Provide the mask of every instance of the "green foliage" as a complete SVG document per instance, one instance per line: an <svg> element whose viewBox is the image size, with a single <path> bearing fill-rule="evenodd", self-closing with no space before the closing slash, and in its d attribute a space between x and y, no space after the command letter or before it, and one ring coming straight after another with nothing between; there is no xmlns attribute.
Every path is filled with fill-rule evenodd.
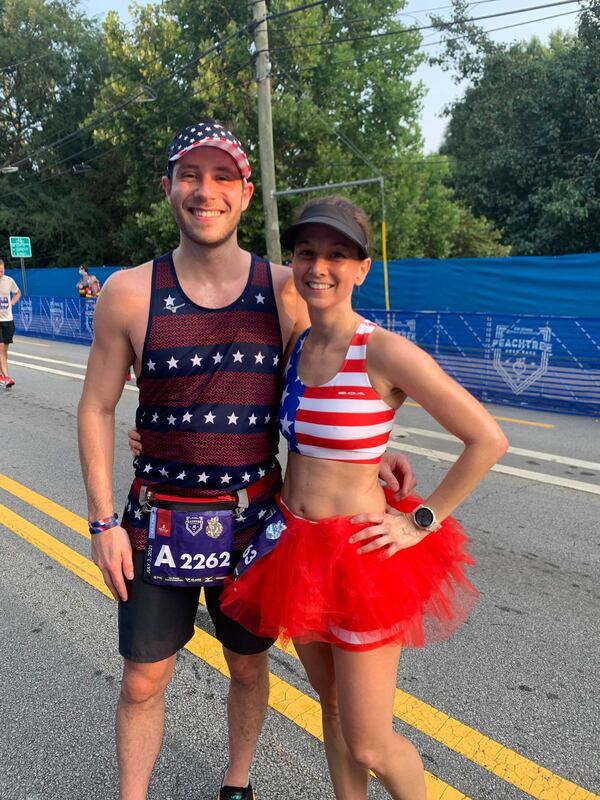
<svg viewBox="0 0 600 800"><path fill-rule="evenodd" d="M5 241L10 233L32 236L34 264L71 263L83 255L91 260L102 260L110 251L102 232L110 229L109 216L102 190L93 178L65 170L65 164L71 165L88 157L94 151L90 131L85 137L73 138L67 135L77 128L92 106L94 95L108 68L103 52L101 30L81 13L75 0L5 0L0 6L0 45L2 53L0 72L0 164L19 164L19 173L0 176L0 237Z"/></svg>
<svg viewBox="0 0 600 800"><path fill-rule="evenodd" d="M20 64L3 73L1 97L8 106L10 121L0 132L0 162L21 164L18 175L0 175L0 230L33 236L34 263L136 263L172 247L179 239L160 185L169 141L177 130L202 115L213 116L230 126L248 146L257 191L240 229L241 245L265 253L250 4L243 0L167 0L131 7L132 20L126 27L115 12L109 13L101 29L82 14L76 0L6 0L0 3L0 38L5 52L4 64ZM397 16L405 0L345 0L274 18L269 23L276 175L279 190L384 176L389 258L412 255L444 257L456 246L456 233L461 217L448 182L448 160L423 157L418 119L423 88L410 79L422 60L419 35L404 28ZM341 190L364 206L375 225L375 255L380 253L381 196L378 184ZM279 210L282 225L306 195L280 197ZM297 0L272 0L267 9L274 15L297 7ZM72 166L84 161L91 170L74 175Z"/></svg>
<svg viewBox="0 0 600 800"><path fill-rule="evenodd" d="M476 258L507 256L511 255L511 247L501 243L502 235L500 231L496 229L490 221L484 217L476 217L466 208L462 206L457 206L459 213L459 223L452 238L450 250L447 257L471 257Z"/></svg>
<svg viewBox="0 0 600 800"><path fill-rule="evenodd" d="M600 250L600 162L599 157L600 88L597 79L600 62L600 4L592 2L583 15L576 35L554 34L546 47L534 38L531 42L479 49L480 67L472 68L477 59L468 61L464 52L454 62L461 78L470 78L472 82L462 98L452 106L446 138L442 151L452 159L452 184L458 199L476 215L485 217L503 231L502 242L511 246L513 254L557 254Z"/></svg>

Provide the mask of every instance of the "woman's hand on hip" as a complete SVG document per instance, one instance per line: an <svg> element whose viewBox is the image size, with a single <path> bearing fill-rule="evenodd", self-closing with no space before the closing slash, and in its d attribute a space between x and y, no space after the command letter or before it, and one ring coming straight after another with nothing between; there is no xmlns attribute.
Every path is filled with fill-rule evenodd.
<svg viewBox="0 0 600 800"><path fill-rule="evenodd" d="M417 544L425 538L427 532L420 530L413 521L411 515L399 512L388 506L385 513L358 514L351 519L352 523L370 523L369 526L352 535L349 540L351 544L371 540L358 549L359 554L363 554L378 550L386 550L381 554L385 558L389 558L401 550L409 548Z"/></svg>

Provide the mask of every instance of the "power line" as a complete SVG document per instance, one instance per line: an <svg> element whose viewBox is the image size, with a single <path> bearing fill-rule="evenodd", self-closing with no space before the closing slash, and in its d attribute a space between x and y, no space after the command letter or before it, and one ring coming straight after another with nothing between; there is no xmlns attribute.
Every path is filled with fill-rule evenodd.
<svg viewBox="0 0 600 800"><path fill-rule="evenodd" d="M0 68L0 72L7 72L18 67L34 62L42 61L57 54L54 52L50 52L38 57L23 60Z"/></svg>
<svg viewBox="0 0 600 800"><path fill-rule="evenodd" d="M121 110L137 100L145 92L141 91L127 98L71 133L64 136L47 145L43 145L31 154L14 162L9 166L19 166L31 160L39 153L82 135L87 130L96 127L98 123L107 117ZM147 84L150 88L155 89L164 83L197 63L212 52L216 52L230 41L254 27L256 22L252 21L240 27L224 38L170 73L153 83ZM273 19L299 12L312 7L327 4L333 0L317 0L317 2L308 3L283 12L267 15L266 19Z"/></svg>
<svg viewBox="0 0 600 800"><path fill-rule="evenodd" d="M12 166L19 166L31 160L41 152L78 137L88 130L96 127L100 122L116 113L134 102L144 94L144 89L127 98L100 115L69 134L37 149L34 153L24 157L12 164ZM233 32L184 64L153 83L147 85L154 90L183 71L198 63L202 59L221 48L231 40L245 32L251 25L250 23Z"/></svg>
<svg viewBox="0 0 600 800"><path fill-rule="evenodd" d="M369 22L380 22L383 20L395 20L401 17L415 17L419 15L453 8L453 5L446 5L417 10L413 12L403 11L394 12L389 14L375 15L370 15L346 18L342 17L332 19L330 22L342 25L347 25L351 23L364 21ZM319 29L323 29L323 23L320 24L284 26L278 26L272 29L273 33L292 30ZM500 2L503 0L482 0L471 5L475 6L491 3Z"/></svg>
<svg viewBox="0 0 600 800"><path fill-rule="evenodd" d="M97 148L98 144L95 142L75 153L73 153L58 161L51 164L39 171L38 175L42 175L47 172L66 162L71 161L88 151ZM173 107L174 104L162 104L156 110L161 114ZM252 60L249 60L235 70L235 75L236 74L252 64ZM216 59L220 55L216 53L208 60L207 64ZM205 89L210 87L221 81L221 77L218 80L207 86L201 88ZM189 98L182 98L181 101L186 100ZM191 94L192 98L197 92Z"/></svg>
<svg viewBox="0 0 600 800"><path fill-rule="evenodd" d="M438 30L448 28L467 23L471 23L505 16L524 13L535 10L550 8L567 4L579 3L579 0L560 0L553 3L538 5L512 11L500 12L493 14L467 18L455 21L446 21L440 24L434 24L404 28L396 30L369 34L362 36L323 40L296 45L288 45L284 47L271 48L271 52L294 50L326 45L332 45L402 35L419 32L426 30Z"/></svg>
<svg viewBox="0 0 600 800"><path fill-rule="evenodd" d="M282 12L276 12L266 15L265 21L269 21L273 19L276 19L318 6L328 5L333 0L318 0L315 2L307 3Z"/></svg>
<svg viewBox="0 0 600 800"><path fill-rule="evenodd" d="M35 175L33 180L21 183L13 190L0 196L0 201L12 196L19 194L21 190L36 188L45 183L71 174L71 169L66 169L47 177L39 179ZM85 163L90 164L109 155L113 155L128 144L134 144L143 140L149 134L146 129L138 137L129 137L119 144L113 146L90 158L85 159ZM219 76L217 80L203 85L189 95L184 98L180 98L175 102L166 106L161 106L158 110L161 115L166 110L170 110L189 103L190 99L223 82L223 76ZM250 61L239 67L232 70L224 76L229 78L234 77L253 62ZM81 154L83 150L53 165L52 168ZM232 90L228 89L217 96L217 100L224 99ZM242 83L241 87L253 83L254 77ZM51 167L48 167L44 172L49 171Z"/></svg>
<svg viewBox="0 0 600 800"><path fill-rule="evenodd" d="M361 61L368 61L372 59L388 58L401 52L397 48L382 52L358 54L346 59L341 59L331 60L327 62L327 66L334 66ZM539 22L580 13L576 10L542 17L531 20L493 28L486 29L484 33L492 33L524 26ZM432 47L444 44L448 42L457 42L468 38L468 34L462 34L454 37L450 39L440 40L433 42L425 42L418 46L405 49L408 54L428 47ZM301 72L312 71L323 68L322 64L294 68L296 73ZM273 77L280 73L272 73Z"/></svg>
<svg viewBox="0 0 600 800"><path fill-rule="evenodd" d="M359 60L363 61L378 58L387 57L393 53L386 52L385 53L367 54L346 59L340 59L329 62L329 65L335 66L347 63L354 63ZM514 23L510 25L497 28L489 29L485 32L489 33L510 28L520 27L535 22L576 13L576 11L550 16L540 18L526 22ZM146 135L146 131L139 137L131 138L91 159L85 159L89 163L118 150L130 143L141 140ZM346 138L343 134L336 133L343 142L356 154L358 154L360 160L367 164L372 169L379 169L365 159L362 153L355 148L351 141ZM61 164L73 159L87 151L98 146L94 144L76 153L69 156L43 170L40 175ZM36 186L49 180L53 180L59 177L69 174L69 171L62 171L56 175L39 181L35 181ZM272 77L286 77L294 83L293 79L286 71L272 73ZM298 68L295 72L301 72L318 69L321 65L302 68ZM554 143L542 143L538 145L522 146L525 147L535 147L550 146L561 142ZM18 193L18 189L0 196L1 200ZM202 87L191 96L195 96L199 91L203 91L221 80L220 78L212 84ZM443 44L443 41L422 44L421 47L433 46ZM29 188L33 185L33 181L29 183L22 183L18 188ZM423 156L419 159L424 162L432 163L430 156ZM173 105L166 106L162 105L158 110L163 114L165 109L171 109ZM251 62L249 61L232 74L235 74L250 65ZM464 34L449 41L458 41L465 38ZM595 137L583 137L583 141ZM181 99L177 104L184 101ZM211 60L217 57L216 54ZM569 140L575 142L579 140ZM561 143L567 143L568 140Z"/></svg>

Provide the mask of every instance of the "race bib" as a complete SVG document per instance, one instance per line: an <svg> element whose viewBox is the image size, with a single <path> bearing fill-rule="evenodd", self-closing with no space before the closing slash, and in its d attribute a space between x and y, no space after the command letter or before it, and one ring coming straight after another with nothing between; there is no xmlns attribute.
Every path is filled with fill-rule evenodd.
<svg viewBox="0 0 600 800"><path fill-rule="evenodd" d="M257 531L251 542L243 553L233 572L234 578L238 578L255 562L260 558L268 554L276 545L281 535L286 528L285 518L279 507L275 505L263 520L261 525Z"/></svg>
<svg viewBox="0 0 600 800"><path fill-rule="evenodd" d="M0 295L0 311L4 311L8 310L10 306L9 297L5 295Z"/></svg>
<svg viewBox="0 0 600 800"><path fill-rule="evenodd" d="M153 506L150 510L149 529L145 557L143 578L147 582L158 585L182 586L187 587L221 583L231 571L231 553L233 542L234 513L232 509L184 510L172 510Z"/></svg>

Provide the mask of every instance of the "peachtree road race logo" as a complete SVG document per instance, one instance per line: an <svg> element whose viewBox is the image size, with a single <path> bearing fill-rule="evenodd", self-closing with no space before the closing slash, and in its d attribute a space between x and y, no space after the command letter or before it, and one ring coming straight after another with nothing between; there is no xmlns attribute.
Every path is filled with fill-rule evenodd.
<svg viewBox="0 0 600 800"><path fill-rule="evenodd" d="M516 394L522 393L547 372L549 359L552 352L551 335L551 328L547 326L536 328L526 327L515 325L498 325L492 346L493 352L493 363L496 370Z"/></svg>
<svg viewBox="0 0 600 800"><path fill-rule="evenodd" d="M55 334L59 334L64 322L64 303L54 300L50 300L49 306L50 310L50 318L52 329Z"/></svg>
<svg viewBox="0 0 600 800"><path fill-rule="evenodd" d="M200 515L190 515L185 518L185 528L192 536L196 536L200 532L202 531L204 523L204 516Z"/></svg>
<svg viewBox="0 0 600 800"><path fill-rule="evenodd" d="M19 303L18 307L20 315L21 324L25 331L28 331L31 325L33 316L32 301L24 297Z"/></svg>

